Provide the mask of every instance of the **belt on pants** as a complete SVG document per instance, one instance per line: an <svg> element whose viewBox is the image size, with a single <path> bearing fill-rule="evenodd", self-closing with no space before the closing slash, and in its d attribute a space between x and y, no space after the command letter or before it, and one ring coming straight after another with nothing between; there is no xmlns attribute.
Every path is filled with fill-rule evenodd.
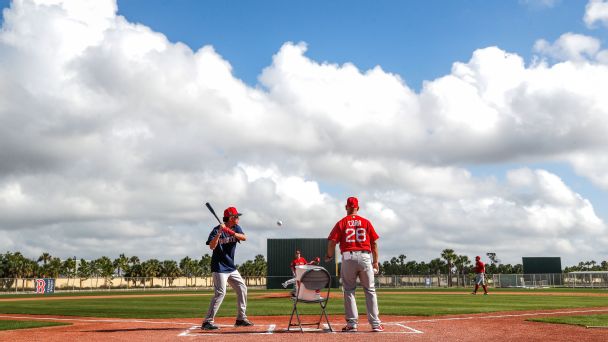
<svg viewBox="0 0 608 342"><path fill-rule="evenodd" d="M342 252L342 255L348 254L353 255L367 254L371 254L371 252L369 251L345 251L347 252Z"/></svg>

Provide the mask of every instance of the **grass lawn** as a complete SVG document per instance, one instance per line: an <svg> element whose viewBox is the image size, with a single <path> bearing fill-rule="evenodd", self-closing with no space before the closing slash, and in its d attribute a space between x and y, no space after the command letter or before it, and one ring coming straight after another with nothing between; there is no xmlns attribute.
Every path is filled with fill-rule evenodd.
<svg viewBox="0 0 608 342"><path fill-rule="evenodd" d="M396 292L410 291L408 289L392 290L379 290L378 298L381 315L406 315L427 316L449 314L479 313L500 311L539 310L608 306L608 296L595 297L571 296L566 293L548 296L544 295L533 296L535 292L542 294L543 290L526 290L522 294L475 296L468 295L468 289L460 289L454 290L454 294L422 294L417 293L405 294ZM209 305L211 291L196 291L122 292L122 294L185 294L181 296L122 298L90 298L57 300L48 300L0 301L0 313L21 314L40 314L95 317L138 318L179 318L202 317ZM264 294L271 292L289 292L285 290L253 290L249 292L247 315L251 316L262 315L287 315L291 314L292 302L287 298L263 298ZM224 317L234 317L236 312L236 299L233 291L229 290L217 316ZM341 315L344 311L342 297L329 300L328 313ZM357 290L357 303L360 312L365 312L365 301L362 290ZM318 306L308 304L299 306L303 313L318 314ZM112 292L103 292L96 295L119 295ZM570 289L570 292L587 292ZM208 294L203 296L195 294Z"/></svg>
<svg viewBox="0 0 608 342"><path fill-rule="evenodd" d="M578 325L588 327L588 326L599 327L604 327L608 328L608 314L596 314L598 315L578 316L569 316L551 317L541 318L527 319L530 321L550 323L565 324Z"/></svg>
<svg viewBox="0 0 608 342"><path fill-rule="evenodd" d="M71 325L71 323L50 322L46 321L28 321L6 320L0 320L0 330L10 330L23 329L43 327L56 326L67 325Z"/></svg>

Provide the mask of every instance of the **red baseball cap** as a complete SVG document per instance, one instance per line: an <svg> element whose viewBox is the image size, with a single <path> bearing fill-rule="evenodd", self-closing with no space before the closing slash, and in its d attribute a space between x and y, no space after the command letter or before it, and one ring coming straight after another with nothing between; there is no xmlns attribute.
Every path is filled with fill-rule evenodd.
<svg viewBox="0 0 608 342"><path fill-rule="evenodd" d="M347 200L346 206L348 207L355 208L359 208L358 199L355 197L349 197Z"/></svg>
<svg viewBox="0 0 608 342"><path fill-rule="evenodd" d="M480 260L482 258L480 256L476 256L476 260Z"/></svg>
<svg viewBox="0 0 608 342"><path fill-rule="evenodd" d="M239 213L235 207L228 207L228 208L224 210L224 216L225 218L233 216L241 216L242 214L243 213Z"/></svg>

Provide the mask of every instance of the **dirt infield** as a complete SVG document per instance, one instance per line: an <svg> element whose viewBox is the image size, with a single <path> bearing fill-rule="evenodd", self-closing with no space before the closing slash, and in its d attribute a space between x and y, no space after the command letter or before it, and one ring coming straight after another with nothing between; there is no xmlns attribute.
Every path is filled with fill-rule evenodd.
<svg viewBox="0 0 608 342"><path fill-rule="evenodd" d="M480 339L498 341L512 341L516 340L529 341L608 341L608 329L591 329L569 325L526 322L527 318L566 315L608 314L608 307L597 308L504 312L485 314L453 315L426 317L400 316L382 316L386 331L378 333L371 332L371 327L366 323L360 325L357 333L339 333L344 321L341 316L332 315L329 320L335 332L331 332L323 324L319 330L314 326L308 326L303 334L298 331L286 332L289 316L262 316L250 317L256 326L248 328L233 328L234 318L220 318L215 321L222 328L218 331L210 332L199 330L200 318L182 319L118 319L79 317L0 314L0 319L13 320L42 320L68 322L73 325L0 332L0 340L7 341L105 341L175 341L210 340L220 338L224 341L290 341L294 339L312 341L452 341L476 341ZM309 323L318 317L306 316L304 320Z"/></svg>

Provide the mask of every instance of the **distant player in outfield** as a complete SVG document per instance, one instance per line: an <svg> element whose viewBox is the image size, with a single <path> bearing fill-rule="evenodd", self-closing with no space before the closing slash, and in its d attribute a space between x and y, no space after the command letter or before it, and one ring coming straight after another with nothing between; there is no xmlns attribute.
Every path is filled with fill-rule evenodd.
<svg viewBox="0 0 608 342"><path fill-rule="evenodd" d="M285 288L286 288L290 285L294 284L296 281L295 277L296 275L296 266L307 265L318 265L320 261L320 260L319 256L309 262L307 262L305 258L301 256L301 252L299 249L295 251L295 257L293 261L291 262L290 267L292 271L293 278L288 280L281 285Z"/></svg>
<svg viewBox="0 0 608 342"><path fill-rule="evenodd" d="M250 326L254 325L247 318L246 314L247 298L247 288L234 263L234 258L237 242L246 241L246 236L241 228L238 224L241 214L233 207L229 207L224 211L223 222L221 225L213 228L206 243L213 251L211 261L211 268L214 287L214 296L211 300L208 311L202 324L201 329L206 330L216 330L220 328L214 324L214 319L225 296L227 283L236 291L237 297L237 314L235 327Z"/></svg>
<svg viewBox="0 0 608 342"><path fill-rule="evenodd" d="M485 264L481 261L481 257L480 256L476 256L476 260L475 271L476 272L475 285L474 291L470 294L476 295L480 284L481 285L482 285L484 291L484 295L488 295L487 287L485 279Z"/></svg>
<svg viewBox="0 0 608 342"><path fill-rule="evenodd" d="M380 320L374 281L374 275L378 270L378 250L377 241L379 237L370 221L358 215L359 206L357 197L348 197L345 208L348 215L336 223L328 238L328 248L325 258L326 262L333 258L336 244L339 244L342 256L341 275L344 297L345 316L347 324L341 331L346 332L356 332L358 327L358 313L355 298L355 291L358 277L364 290L366 300L367 318L374 332L383 332L384 328Z"/></svg>

